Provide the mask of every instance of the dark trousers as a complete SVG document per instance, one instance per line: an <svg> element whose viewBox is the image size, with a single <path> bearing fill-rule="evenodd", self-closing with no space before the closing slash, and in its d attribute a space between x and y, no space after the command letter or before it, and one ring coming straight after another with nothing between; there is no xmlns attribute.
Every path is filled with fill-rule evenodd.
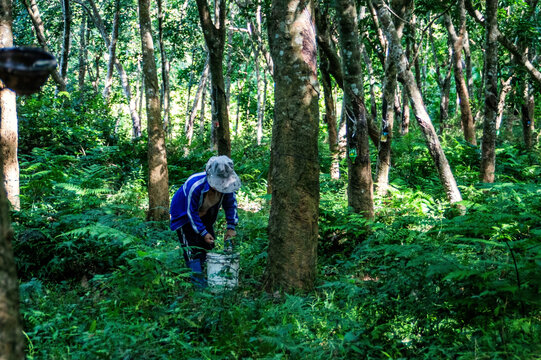
<svg viewBox="0 0 541 360"><path fill-rule="evenodd" d="M183 251L183 256L187 266L188 267L193 269L194 260L198 260L197 262L202 267L206 260L207 251L214 249L214 244L210 245L204 241L204 237L200 236L192 227L191 223L187 223L176 231ZM219 203L209 209L205 215L201 219L207 230L214 238L215 234L213 226L216 221L220 205Z"/></svg>

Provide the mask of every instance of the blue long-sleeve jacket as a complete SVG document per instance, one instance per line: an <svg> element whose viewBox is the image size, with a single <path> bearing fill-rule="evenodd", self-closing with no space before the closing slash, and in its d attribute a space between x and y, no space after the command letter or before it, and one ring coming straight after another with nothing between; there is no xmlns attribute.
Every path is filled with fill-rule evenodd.
<svg viewBox="0 0 541 360"><path fill-rule="evenodd" d="M203 236L208 233L204 225L199 216L199 209L203 202L204 194L211 189L207 181L205 171L191 176L179 190L174 195L171 203L170 212L170 228L174 231L188 223L190 223L195 232ZM237 205L236 197L234 193L223 194L221 204L225 211L227 226L228 229L235 229L238 222Z"/></svg>

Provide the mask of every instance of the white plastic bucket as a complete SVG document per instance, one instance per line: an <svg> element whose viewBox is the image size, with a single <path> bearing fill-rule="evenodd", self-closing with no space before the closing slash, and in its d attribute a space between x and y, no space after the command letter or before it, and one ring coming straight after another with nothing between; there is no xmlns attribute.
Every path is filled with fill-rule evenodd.
<svg viewBox="0 0 541 360"><path fill-rule="evenodd" d="M229 254L207 253L207 271L208 285L211 289L218 290L224 290L236 288L238 284L239 260L239 255L236 253Z"/></svg>

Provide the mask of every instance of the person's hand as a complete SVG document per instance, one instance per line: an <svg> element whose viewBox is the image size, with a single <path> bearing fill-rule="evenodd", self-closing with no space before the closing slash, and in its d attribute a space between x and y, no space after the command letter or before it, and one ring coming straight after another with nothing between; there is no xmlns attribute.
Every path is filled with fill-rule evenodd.
<svg viewBox="0 0 541 360"><path fill-rule="evenodd" d="M224 237L224 240L232 240L237 234L235 230L231 229L227 229L226 233Z"/></svg>
<svg viewBox="0 0 541 360"><path fill-rule="evenodd" d="M204 240L207 244L212 245L214 244L214 240L215 240L213 236L209 233L208 233L204 236Z"/></svg>

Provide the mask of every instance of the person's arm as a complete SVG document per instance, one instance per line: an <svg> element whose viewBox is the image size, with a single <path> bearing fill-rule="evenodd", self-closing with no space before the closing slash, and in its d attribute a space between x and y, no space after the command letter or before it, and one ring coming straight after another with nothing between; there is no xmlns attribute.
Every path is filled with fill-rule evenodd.
<svg viewBox="0 0 541 360"><path fill-rule="evenodd" d="M229 194L224 194L224 198L222 203L226 216L227 230L226 235L226 239L236 236L236 227L238 223L238 219L237 204L236 197L234 193Z"/></svg>
<svg viewBox="0 0 541 360"><path fill-rule="evenodd" d="M203 179L193 184L187 191L187 200L188 204L187 209L187 214L190 221L191 225L195 232L204 237L208 234L207 230L199 216L199 211L201 196L203 196L202 191L204 184L204 179Z"/></svg>

